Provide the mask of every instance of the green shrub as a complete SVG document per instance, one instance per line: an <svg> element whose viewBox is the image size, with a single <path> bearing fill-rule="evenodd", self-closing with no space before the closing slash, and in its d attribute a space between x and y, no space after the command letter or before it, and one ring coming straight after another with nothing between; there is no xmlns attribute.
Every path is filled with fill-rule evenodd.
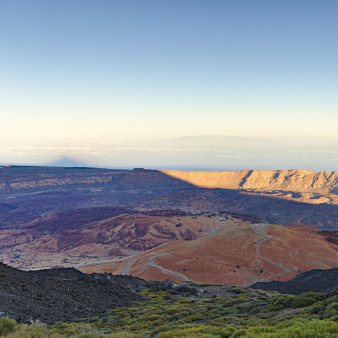
<svg viewBox="0 0 338 338"><path fill-rule="evenodd" d="M233 333L231 337L238 337L245 336L246 334L245 330L244 329L240 329Z"/></svg>
<svg viewBox="0 0 338 338"><path fill-rule="evenodd" d="M295 308L303 308L311 305L317 302L316 298L304 296L300 295L302 296L295 297L292 303L292 307Z"/></svg>
<svg viewBox="0 0 338 338"><path fill-rule="evenodd" d="M334 303L329 304L325 310L324 313L321 314L322 319L327 318L333 317L338 315L338 303L336 302L332 302Z"/></svg>
<svg viewBox="0 0 338 338"><path fill-rule="evenodd" d="M298 320L300 319L288 321L274 326L251 327L245 331L246 337L255 338L287 338L291 337L304 338L338 338L338 323L330 321L321 321L317 319L309 321L310 320Z"/></svg>
<svg viewBox="0 0 338 338"><path fill-rule="evenodd" d="M10 333L15 331L16 322L12 319L6 318L1 318L0 321L0 335L5 336L9 334Z"/></svg>
<svg viewBox="0 0 338 338"><path fill-rule="evenodd" d="M288 308L292 306L293 302L295 297L291 295L280 295L273 298L272 305L276 307L280 307L282 304L283 308Z"/></svg>
<svg viewBox="0 0 338 338"><path fill-rule="evenodd" d="M201 313L196 313L192 315L185 318L184 319L185 322L190 323L194 322L195 321L202 320L204 319L204 315Z"/></svg>
<svg viewBox="0 0 338 338"><path fill-rule="evenodd" d="M62 323L56 324L49 327L45 326L14 324L15 331L8 334L6 338L145 338L149 337L164 338L182 337L187 338L197 337L210 338L244 337L253 338L287 338L292 337L303 338L338 338L338 323L333 322L338 316L338 304L335 297L328 298L320 301L320 294L308 293L299 296L270 294L260 301L253 291L242 289L242 293L233 298L227 299L219 297L212 299L199 299L193 300L171 295L170 301L163 299L164 292L156 293L146 292L147 301L133 303L130 307L118 308L111 310L108 316L109 320L103 320L97 317L68 324ZM287 314L283 312L276 315L276 310L293 307L306 307ZM331 318L334 320L310 320L316 316L324 318ZM322 311L313 310L322 305ZM307 308L308 304L313 304Z"/></svg>
<svg viewBox="0 0 338 338"><path fill-rule="evenodd" d="M319 293L311 292L307 292L300 295L303 297L310 297L316 300L317 301L319 301L321 298L321 294Z"/></svg>
<svg viewBox="0 0 338 338"><path fill-rule="evenodd" d="M198 327L178 329L169 331L167 332L163 332L156 336L156 338L165 338L184 337L188 338L199 337L204 337L202 338L210 337L214 337L216 336L224 338L231 337L233 332L236 330L232 327L223 328L208 326L198 326Z"/></svg>

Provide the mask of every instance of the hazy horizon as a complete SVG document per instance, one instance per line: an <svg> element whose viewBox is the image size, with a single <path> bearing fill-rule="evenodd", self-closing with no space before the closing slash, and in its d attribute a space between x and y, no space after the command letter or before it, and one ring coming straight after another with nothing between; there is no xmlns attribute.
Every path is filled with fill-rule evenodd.
<svg viewBox="0 0 338 338"><path fill-rule="evenodd" d="M277 138L250 138L219 135L205 135L197 136L191 135L187 137L152 140L52 140L43 140L9 141L3 142L0 151L0 165L33 165L56 166L77 166L100 167L116 169L131 169L141 167L152 169L228 171L261 169L270 170L293 169L303 169L315 171L336 171L338 156L338 146L332 146L325 144L307 144L294 141L284 142Z"/></svg>
<svg viewBox="0 0 338 338"><path fill-rule="evenodd" d="M66 163L64 157L87 165L122 168L144 167L164 169L225 170L260 169L301 169L335 171L338 163L338 99L338 46L336 42L338 1L329 0L322 3L314 1L223 1L189 0L179 1L131 0L127 2L102 0L101 2L65 0L55 2L18 0L0 3L0 33L2 45L0 79L0 164L31 164ZM213 135L231 140L213 143L205 138Z"/></svg>

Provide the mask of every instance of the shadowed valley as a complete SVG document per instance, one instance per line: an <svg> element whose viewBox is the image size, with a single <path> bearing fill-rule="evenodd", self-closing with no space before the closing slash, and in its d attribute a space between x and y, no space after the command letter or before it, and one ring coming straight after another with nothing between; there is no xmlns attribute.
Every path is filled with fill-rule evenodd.
<svg viewBox="0 0 338 338"><path fill-rule="evenodd" d="M0 258L4 262L22 269L34 269L65 266L77 266L84 271L106 271L125 274L134 274L146 279L160 279L171 278L235 284L248 284L262 280L289 280L299 273L316 268L336 268L337 254L338 207L336 203L337 173L315 173L301 170L279 171L201 172L158 171L142 169L126 170L115 170L87 168L5 167L0 170Z"/></svg>

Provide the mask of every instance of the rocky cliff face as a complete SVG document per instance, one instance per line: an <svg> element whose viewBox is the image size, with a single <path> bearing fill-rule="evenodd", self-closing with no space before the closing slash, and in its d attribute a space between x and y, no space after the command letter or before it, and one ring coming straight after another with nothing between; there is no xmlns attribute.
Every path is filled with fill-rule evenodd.
<svg viewBox="0 0 338 338"><path fill-rule="evenodd" d="M0 169L0 194L10 193L39 191L64 188L94 188L120 190L159 189L181 189L198 187L205 188L237 189L261 191L281 191L307 193L328 194L338 195L338 172L315 172L304 170L277 170L273 171L263 170L250 170L231 172L180 171L163 171L139 169L129 170L117 170L86 168L58 168L36 167L10 167Z"/></svg>
<svg viewBox="0 0 338 338"><path fill-rule="evenodd" d="M191 185L183 181L179 180L155 170L136 169L132 170L116 170L92 168L67 168L59 167L55 168L41 167L15 167L0 168L0 194L6 194L26 192L33 192L57 189L96 188L103 188L117 190L156 189L175 188L186 188Z"/></svg>
<svg viewBox="0 0 338 338"><path fill-rule="evenodd" d="M310 192L332 194L338 194L338 172L320 172L318 173L306 170L244 170L246 171L226 172L168 171L160 171L163 173L174 178L184 181L198 187L207 188L239 189L274 190L301 192Z"/></svg>

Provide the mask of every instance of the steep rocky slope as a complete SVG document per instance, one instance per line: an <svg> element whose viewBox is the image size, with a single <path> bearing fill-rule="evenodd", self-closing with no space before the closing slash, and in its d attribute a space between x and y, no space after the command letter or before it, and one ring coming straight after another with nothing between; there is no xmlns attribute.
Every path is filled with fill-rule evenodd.
<svg viewBox="0 0 338 338"><path fill-rule="evenodd" d="M239 189L257 193L267 192L271 197L287 198L309 203L338 203L338 172L321 172L317 173L305 170L282 170L278 171L258 170L248 170L233 172L172 171L162 171L141 169L127 170L117 170L90 168L59 168L37 167L7 167L0 169L0 195L23 193L39 193L58 189L69 190L84 189L113 190L117 191L130 190L128 191L151 189L184 189L198 187L212 189L216 188L225 189Z"/></svg>
<svg viewBox="0 0 338 338"><path fill-rule="evenodd" d="M307 192L332 193L338 193L338 172L320 172L318 173L306 170L276 170L272 171L266 170L246 170L242 171L230 172L174 171L160 171L167 175L199 187L206 188L239 189L277 190Z"/></svg>
<svg viewBox="0 0 338 338"><path fill-rule="evenodd" d="M166 171L160 171L169 176L183 181L198 187L212 189L216 188L227 189L240 189L248 191L246 192L259 193L266 192L271 196L279 198L286 198L302 202L317 204L320 203L329 203L338 204L338 172L318 172L320 173L304 170L281 170L277 171L261 170L244 170L246 171L226 172Z"/></svg>

